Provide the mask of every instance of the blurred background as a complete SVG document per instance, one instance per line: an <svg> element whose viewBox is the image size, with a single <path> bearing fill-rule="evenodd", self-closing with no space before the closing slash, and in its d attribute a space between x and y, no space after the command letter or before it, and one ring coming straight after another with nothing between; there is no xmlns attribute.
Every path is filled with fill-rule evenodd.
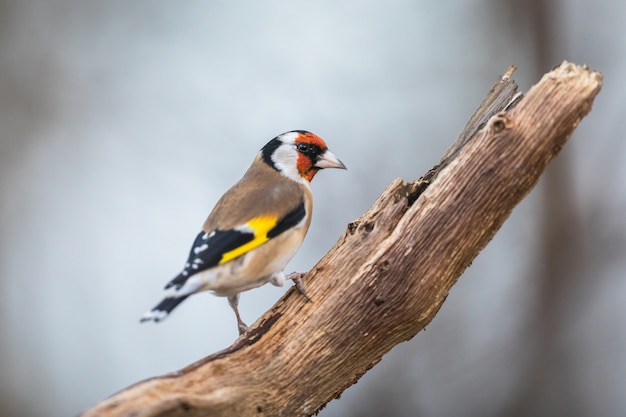
<svg viewBox="0 0 626 417"><path fill-rule="evenodd" d="M626 104L626 3L617 0L384 2L191 1L177 2L134 1L0 0L0 415L29 417L73 415L138 380L173 371L231 344L237 336L235 320L226 300L207 294L194 296L161 325L138 324L139 317L162 297L162 286L178 272L206 215L221 194L241 176L260 147L277 134L293 129L308 129L322 136L350 170L322 172L312 184L317 207L307 240L287 270L308 270L336 242L348 222L359 217L393 178L416 179L438 161L497 78L513 63L521 90L526 91L546 72L565 59L602 71L606 80L592 110L541 180L457 284L427 331L396 347L371 371L323 410L319 416L614 416L626 414L626 186L626 145L621 128ZM269 286L241 295L240 311L250 325L286 291Z"/></svg>

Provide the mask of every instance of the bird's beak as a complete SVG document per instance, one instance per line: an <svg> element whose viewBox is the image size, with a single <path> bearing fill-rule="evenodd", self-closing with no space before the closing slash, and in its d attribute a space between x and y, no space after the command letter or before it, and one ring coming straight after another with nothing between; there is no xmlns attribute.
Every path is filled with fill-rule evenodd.
<svg viewBox="0 0 626 417"><path fill-rule="evenodd" d="M314 166L318 168L332 168L347 169L345 165L332 153L327 150L325 152L318 156L317 161Z"/></svg>

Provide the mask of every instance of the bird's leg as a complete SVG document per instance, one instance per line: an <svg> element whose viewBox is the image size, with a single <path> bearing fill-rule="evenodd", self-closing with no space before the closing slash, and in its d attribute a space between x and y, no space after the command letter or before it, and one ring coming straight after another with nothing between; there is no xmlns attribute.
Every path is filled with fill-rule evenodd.
<svg viewBox="0 0 626 417"><path fill-rule="evenodd" d="M236 294L236 295L228 297L228 300L229 304L234 311L237 319L238 330L240 335L242 335L247 331L248 327L243 321L240 316L238 309L238 306L239 294Z"/></svg>
<svg viewBox="0 0 626 417"><path fill-rule="evenodd" d="M305 297L307 301L311 302L312 301L307 295L305 287L303 283L302 278L305 274L306 273L296 272L292 272L286 276L286 279L290 279L293 280L296 287L301 294Z"/></svg>

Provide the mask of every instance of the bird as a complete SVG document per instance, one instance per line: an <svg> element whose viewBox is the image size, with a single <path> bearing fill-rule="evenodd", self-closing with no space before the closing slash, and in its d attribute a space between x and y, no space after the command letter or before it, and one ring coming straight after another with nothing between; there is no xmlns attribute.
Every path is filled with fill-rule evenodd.
<svg viewBox="0 0 626 417"><path fill-rule="evenodd" d="M287 279L293 280L298 290L309 300L302 282L302 274L295 272L286 276L283 270L302 244L311 222L313 199L309 183L321 169L331 168L348 169L330 150L322 138L306 130L293 130L276 136L260 149L242 178L219 199L194 240L183 270L164 287L169 291L165 298L141 317L140 322L152 321L159 322L166 318L176 307L191 295L210 290L214 295L226 297L235 314L240 336L246 332L247 326L238 312L239 293L270 283L281 287Z"/></svg>

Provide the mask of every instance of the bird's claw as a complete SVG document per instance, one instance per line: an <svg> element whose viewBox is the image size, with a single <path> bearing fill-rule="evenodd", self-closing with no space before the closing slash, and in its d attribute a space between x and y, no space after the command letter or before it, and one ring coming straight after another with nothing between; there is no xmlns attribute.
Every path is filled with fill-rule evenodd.
<svg viewBox="0 0 626 417"><path fill-rule="evenodd" d="M302 279L305 274L300 272L291 272L286 278L294 281L295 286L300 293L305 297L308 302L312 301L308 295L307 295L305 287L303 283Z"/></svg>

